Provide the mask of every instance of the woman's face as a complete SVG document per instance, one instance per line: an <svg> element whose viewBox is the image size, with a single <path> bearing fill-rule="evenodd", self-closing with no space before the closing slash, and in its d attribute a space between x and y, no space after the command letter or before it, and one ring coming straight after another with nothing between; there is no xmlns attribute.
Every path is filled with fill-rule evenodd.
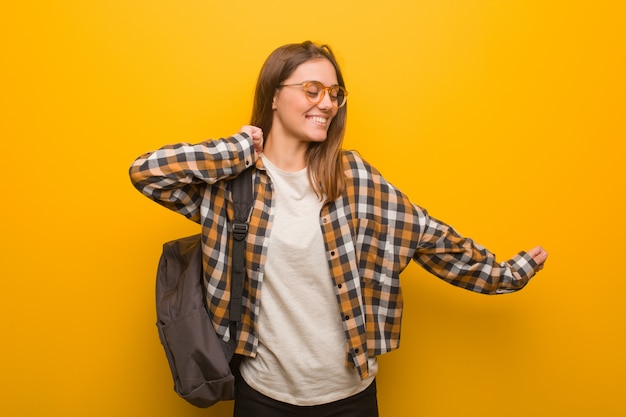
<svg viewBox="0 0 626 417"><path fill-rule="evenodd" d="M333 104L327 90L322 99L318 104L312 104L307 98L303 89L299 84L308 81L317 81L328 87L338 85L337 76L333 64L325 58L319 58L305 62L296 68L289 78L283 81L284 87L278 88L274 96L272 106L274 112L271 132L272 136L282 134L285 138L303 142L322 142L326 139L328 129L332 120L337 113L337 108ZM285 86L295 84L295 86Z"/></svg>

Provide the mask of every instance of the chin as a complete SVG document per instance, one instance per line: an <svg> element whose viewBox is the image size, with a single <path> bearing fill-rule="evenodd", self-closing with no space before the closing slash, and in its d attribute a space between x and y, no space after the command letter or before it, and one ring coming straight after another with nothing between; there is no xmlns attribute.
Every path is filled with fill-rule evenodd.
<svg viewBox="0 0 626 417"><path fill-rule="evenodd" d="M328 136L326 131L323 132L319 131L312 134L308 135L307 136L309 141L314 142L324 142L327 138Z"/></svg>
<svg viewBox="0 0 626 417"><path fill-rule="evenodd" d="M313 144L322 143L326 141L326 138L309 138L308 141L309 144Z"/></svg>

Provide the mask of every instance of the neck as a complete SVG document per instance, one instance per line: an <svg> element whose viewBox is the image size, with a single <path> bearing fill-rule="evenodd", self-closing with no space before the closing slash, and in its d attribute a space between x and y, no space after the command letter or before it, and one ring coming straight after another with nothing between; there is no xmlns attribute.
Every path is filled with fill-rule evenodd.
<svg viewBox="0 0 626 417"><path fill-rule="evenodd" d="M291 140L287 140L285 136L281 135L273 135L270 133L264 146L263 153L277 168L287 172L295 172L303 169L307 166L305 157L308 144L304 142Z"/></svg>

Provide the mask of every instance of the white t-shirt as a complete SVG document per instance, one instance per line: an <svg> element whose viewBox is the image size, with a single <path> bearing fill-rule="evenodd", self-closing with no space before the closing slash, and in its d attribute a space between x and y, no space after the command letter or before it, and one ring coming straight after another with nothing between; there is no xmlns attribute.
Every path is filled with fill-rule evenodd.
<svg viewBox="0 0 626 417"><path fill-rule="evenodd" d="M310 187L306 169L296 172L286 172L279 170L264 156L264 164L272 181L274 197L273 219L261 292L261 307L258 321L259 331L259 344L256 358L243 360L241 373L245 381L257 391L276 400L297 405L318 405L346 398L360 392L369 386L377 372L376 358L370 359L370 376L362 381L354 368L346 366L346 342L339 308L326 258L320 223L320 213L322 202Z"/></svg>

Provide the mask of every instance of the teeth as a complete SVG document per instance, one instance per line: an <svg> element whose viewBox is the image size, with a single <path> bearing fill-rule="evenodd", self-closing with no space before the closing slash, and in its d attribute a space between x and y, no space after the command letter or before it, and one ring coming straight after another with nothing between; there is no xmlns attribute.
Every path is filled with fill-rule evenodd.
<svg viewBox="0 0 626 417"><path fill-rule="evenodd" d="M321 124L326 124L327 120L327 118L319 117L312 117L311 119L315 122Z"/></svg>

